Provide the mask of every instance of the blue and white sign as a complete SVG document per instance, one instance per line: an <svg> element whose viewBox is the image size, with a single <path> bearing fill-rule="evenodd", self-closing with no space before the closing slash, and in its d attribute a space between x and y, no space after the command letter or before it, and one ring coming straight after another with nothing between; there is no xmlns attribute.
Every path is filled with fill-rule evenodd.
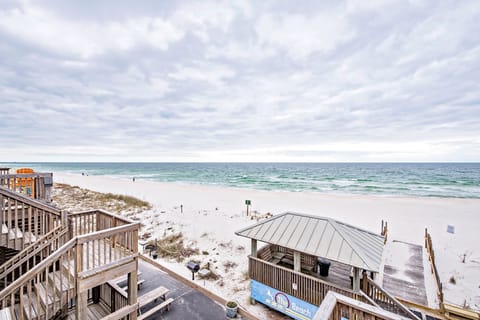
<svg viewBox="0 0 480 320"><path fill-rule="evenodd" d="M270 287L251 279L251 297L257 301L281 312L295 319L302 320L312 320L318 310L318 306L313 305L302 300Z"/></svg>

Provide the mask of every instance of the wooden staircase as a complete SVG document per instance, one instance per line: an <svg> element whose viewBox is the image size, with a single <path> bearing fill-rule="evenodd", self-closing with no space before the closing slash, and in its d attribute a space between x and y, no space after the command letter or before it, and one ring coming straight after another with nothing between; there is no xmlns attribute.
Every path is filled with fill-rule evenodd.
<svg viewBox="0 0 480 320"><path fill-rule="evenodd" d="M43 320L64 318L68 315L77 319L98 319L101 315L87 311L90 304L101 304L110 319L136 319L138 306L137 298L138 246L139 223L99 210L68 214L0 186L0 245L3 250L3 256L10 259L0 266L0 319L22 319ZM129 286L126 292L119 292L107 282L112 279L129 273Z"/></svg>

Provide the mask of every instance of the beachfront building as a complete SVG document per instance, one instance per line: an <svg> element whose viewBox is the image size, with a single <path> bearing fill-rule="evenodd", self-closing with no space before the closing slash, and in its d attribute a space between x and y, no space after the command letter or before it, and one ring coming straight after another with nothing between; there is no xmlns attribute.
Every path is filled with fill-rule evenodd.
<svg viewBox="0 0 480 320"><path fill-rule="evenodd" d="M10 173L11 169L9 168L0 168L0 185L8 189L16 191L30 197L30 198L49 203L51 202L51 190L53 186L53 174L51 173L36 172L32 169L28 168L15 169L15 173Z"/></svg>
<svg viewBox="0 0 480 320"><path fill-rule="evenodd" d="M251 299L266 305L296 319L367 319L399 319L403 317L417 319L413 313L373 281L380 270L385 240L383 236L333 219L290 212L285 212L236 232L237 235L251 239L251 253L249 257L249 276L251 280ZM266 243L258 250L259 242Z"/></svg>
<svg viewBox="0 0 480 320"><path fill-rule="evenodd" d="M65 318L84 319L125 319L137 319L139 304L137 299L138 249L138 235L140 224L119 216L100 210L72 213L62 211L30 196L8 189L16 185L9 182L0 187L0 291L0 319L61 319ZM124 276L128 284L126 289L119 288L114 280ZM12 176L2 178L14 181L24 177Z"/></svg>

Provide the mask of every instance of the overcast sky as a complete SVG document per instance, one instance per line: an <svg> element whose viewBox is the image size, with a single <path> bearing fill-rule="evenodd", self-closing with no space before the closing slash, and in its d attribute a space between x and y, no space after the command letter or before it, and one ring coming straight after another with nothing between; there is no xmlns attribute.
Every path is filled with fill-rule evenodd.
<svg viewBox="0 0 480 320"><path fill-rule="evenodd" d="M76 1L54 0L16 1L0 0L0 161L480 161L480 1L422 1L251 1L199 2L169 1Z"/></svg>

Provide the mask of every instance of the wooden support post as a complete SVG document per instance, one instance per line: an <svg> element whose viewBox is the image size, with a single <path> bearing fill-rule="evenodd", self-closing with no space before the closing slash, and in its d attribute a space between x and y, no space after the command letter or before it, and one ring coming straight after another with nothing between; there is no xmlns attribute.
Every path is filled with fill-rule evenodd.
<svg viewBox="0 0 480 320"><path fill-rule="evenodd" d="M353 270L353 291L358 292L360 289L360 270L358 267L354 267Z"/></svg>
<svg viewBox="0 0 480 320"><path fill-rule="evenodd" d="M128 292L127 290L128 297L128 301L129 305L133 305L137 303L138 293L138 284L137 286L138 280L138 258L135 258L136 267L134 271L129 273L128 274ZM136 320L137 318L137 310L136 310L130 314L130 320Z"/></svg>
<svg viewBox="0 0 480 320"><path fill-rule="evenodd" d="M75 312L76 318L78 320L86 320L88 319L87 315L88 315L87 307L88 293L88 289L83 292L77 293L77 304Z"/></svg>
<svg viewBox="0 0 480 320"><path fill-rule="evenodd" d="M257 240L255 239L251 239L251 256L253 257L257 257Z"/></svg>
<svg viewBox="0 0 480 320"><path fill-rule="evenodd" d="M363 272L362 287L362 291L368 294L368 287L367 272L365 271Z"/></svg>
<svg viewBox="0 0 480 320"><path fill-rule="evenodd" d="M78 274L83 271L83 244L78 244L77 241L76 251L76 255L74 263L75 269L76 289L77 287L76 296L76 303L77 305L75 311L76 320L87 320L87 311L88 289L83 292L79 292L77 288L80 288L80 280Z"/></svg>
<svg viewBox="0 0 480 320"><path fill-rule="evenodd" d="M294 256L293 254L294 260L294 271L301 272L301 253L298 251L294 251Z"/></svg>

